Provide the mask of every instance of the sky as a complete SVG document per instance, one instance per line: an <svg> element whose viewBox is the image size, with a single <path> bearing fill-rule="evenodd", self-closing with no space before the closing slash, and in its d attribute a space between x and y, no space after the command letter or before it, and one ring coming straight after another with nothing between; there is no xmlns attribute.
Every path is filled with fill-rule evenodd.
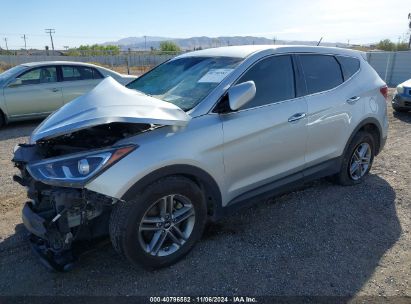
<svg viewBox="0 0 411 304"><path fill-rule="evenodd" d="M178 38L186 38L196 36L254 36L272 38L279 40L318 40L323 37L323 41L356 44L372 43L387 38L396 41L405 37L408 29L407 15L411 10L411 0L309 0L279 0L275 1L265 0L176 0L172 1L166 0L135 1L121 0L112 1L100 0L72 0L68 1L54 0L30 0L20 1L0 0L0 47L5 48L4 38L7 38L9 49L16 49L24 47L23 34L27 36L27 48L42 48L46 45L50 45L50 37L45 32L45 28L55 28L54 41L56 49L61 49L65 46L73 47L83 44L99 43L116 40L127 37L156 36Z"/></svg>

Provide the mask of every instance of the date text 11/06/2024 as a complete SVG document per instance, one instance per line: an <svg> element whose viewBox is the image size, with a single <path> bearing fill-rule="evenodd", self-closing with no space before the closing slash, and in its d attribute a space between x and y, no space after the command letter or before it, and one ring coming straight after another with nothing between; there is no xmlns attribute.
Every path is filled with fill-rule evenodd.
<svg viewBox="0 0 411 304"><path fill-rule="evenodd" d="M153 303L258 303L257 299L254 297L235 296L233 297L215 296L189 297L184 297L173 296L169 297L150 297L150 302Z"/></svg>

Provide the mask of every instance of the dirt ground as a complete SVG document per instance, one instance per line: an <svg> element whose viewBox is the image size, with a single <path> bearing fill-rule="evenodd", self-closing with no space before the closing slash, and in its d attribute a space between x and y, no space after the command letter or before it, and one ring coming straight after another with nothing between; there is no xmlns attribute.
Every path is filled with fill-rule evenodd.
<svg viewBox="0 0 411 304"><path fill-rule="evenodd" d="M20 212L25 199L24 189L12 181L12 176L16 171L10 162L14 145L25 141L38 122L13 124L0 131L0 295L144 295L149 296L168 295L249 295L378 296L411 296L411 113L394 114L389 106L390 127L388 140L384 150L376 159L370 175L363 184L351 187L341 187L324 180L317 181L302 189L257 205L209 227L202 240L184 260L168 268L152 272L130 268L128 263L119 258L109 244L103 246L81 258L76 268L68 273L53 273L44 268L31 253L25 238L25 230L21 223Z"/></svg>

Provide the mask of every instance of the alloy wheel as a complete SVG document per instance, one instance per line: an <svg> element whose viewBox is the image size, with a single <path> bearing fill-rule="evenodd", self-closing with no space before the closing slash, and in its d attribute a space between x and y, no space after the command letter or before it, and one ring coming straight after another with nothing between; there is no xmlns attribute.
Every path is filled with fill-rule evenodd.
<svg viewBox="0 0 411 304"><path fill-rule="evenodd" d="M356 180L358 180L362 178L367 172L370 166L372 154L371 148L369 144L365 142L363 142L356 147L350 161L349 172L351 179Z"/></svg>
<svg viewBox="0 0 411 304"><path fill-rule="evenodd" d="M153 256L167 256L177 251L186 243L192 232L195 222L195 211L190 199L184 196L176 194L170 194L158 200L148 208L141 221L139 227L139 242L144 251Z"/></svg>

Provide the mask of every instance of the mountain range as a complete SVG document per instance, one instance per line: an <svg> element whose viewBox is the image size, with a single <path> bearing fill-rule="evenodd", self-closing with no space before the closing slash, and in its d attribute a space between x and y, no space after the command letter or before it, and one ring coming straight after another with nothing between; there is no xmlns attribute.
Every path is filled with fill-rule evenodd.
<svg viewBox="0 0 411 304"><path fill-rule="evenodd" d="M158 49L162 41L172 41L179 45L184 50L192 50L196 48L206 48L233 45L245 45L258 44L267 45L271 44L306 45L317 45L318 41L305 41L283 40L275 40L262 37L244 36L230 36L216 37L214 38L205 36L186 38L175 38L151 36L147 36L143 37L131 37L123 38L117 41L113 41L102 43L102 45L107 45L111 44L118 45L123 50L142 50L154 48L154 49ZM330 46L347 47L347 43L339 43L321 42L321 46Z"/></svg>

